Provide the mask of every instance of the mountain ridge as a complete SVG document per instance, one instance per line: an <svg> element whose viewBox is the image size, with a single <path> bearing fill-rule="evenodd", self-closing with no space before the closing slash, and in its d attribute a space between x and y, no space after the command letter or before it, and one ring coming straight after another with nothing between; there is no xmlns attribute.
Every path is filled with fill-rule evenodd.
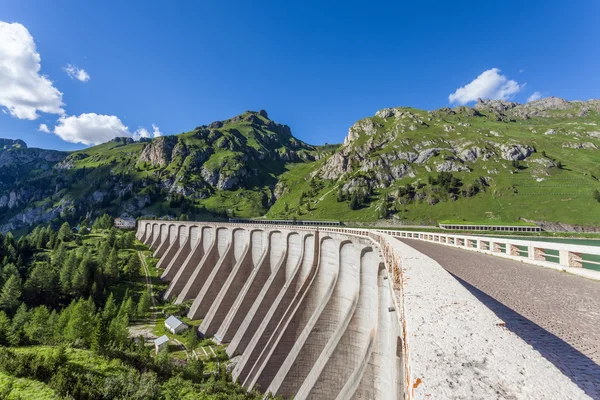
<svg viewBox="0 0 600 400"><path fill-rule="evenodd" d="M594 222L581 217L581 210L598 209L593 193L598 187L599 169L595 162L600 144L600 100L573 101L551 97L524 104L498 100L479 100L473 107L463 106L426 111L407 107L385 108L353 124L341 145L312 146L294 137L289 126L270 120L266 111L248 111L226 120L199 126L188 132L137 141L130 138L116 138L104 144L70 152L27 148L25 143L13 143L0 153L0 230L22 230L36 224L65 219L76 221L104 212L132 215L179 216L207 219L230 216L286 218L337 219L348 221L374 221L384 218L389 223L417 222L428 223L458 219L472 222L528 220L590 225Z"/></svg>

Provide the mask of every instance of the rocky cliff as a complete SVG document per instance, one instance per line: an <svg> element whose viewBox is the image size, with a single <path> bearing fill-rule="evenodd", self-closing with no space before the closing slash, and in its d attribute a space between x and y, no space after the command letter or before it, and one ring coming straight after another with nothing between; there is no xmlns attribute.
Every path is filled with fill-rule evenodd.
<svg viewBox="0 0 600 400"><path fill-rule="evenodd" d="M480 100L472 107L464 106L427 111L404 107L382 109L373 116L359 120L349 128L344 144L327 159L315 164L306 178L300 180L293 174L283 174L278 187L279 200L268 214L274 217L325 218L368 220L384 218L422 223L434 223L440 220L493 221L518 221L523 218L591 224L598 224L579 211L586 209L600 210L594 194L600 187L597 177L600 173L597 163L600 143L600 100L570 102L559 98L550 97L525 104L494 100Z"/></svg>
<svg viewBox="0 0 600 400"><path fill-rule="evenodd" d="M127 213L134 216L145 214L197 215L206 218L216 215L238 214L250 216L264 213L274 200L273 192L279 175L285 171L287 164L311 161L315 158L314 148L293 137L289 127L270 120L265 110L256 112L249 111L230 119L200 126L187 133L136 142L129 138L117 138L107 143L71 153L26 148L25 143L7 140L0 142L7 150L0 151L0 231L19 229L58 218L77 219L107 211L113 214Z"/></svg>

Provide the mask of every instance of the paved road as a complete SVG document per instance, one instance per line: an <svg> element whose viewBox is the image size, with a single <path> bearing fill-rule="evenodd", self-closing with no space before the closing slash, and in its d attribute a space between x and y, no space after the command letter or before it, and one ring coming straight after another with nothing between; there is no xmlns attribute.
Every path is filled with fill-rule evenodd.
<svg viewBox="0 0 600 400"><path fill-rule="evenodd" d="M408 239L401 240L439 263L506 323L506 327L525 340L575 382L592 398L600 400L600 282L590 280L553 270L460 249L455 249L438 244Z"/></svg>

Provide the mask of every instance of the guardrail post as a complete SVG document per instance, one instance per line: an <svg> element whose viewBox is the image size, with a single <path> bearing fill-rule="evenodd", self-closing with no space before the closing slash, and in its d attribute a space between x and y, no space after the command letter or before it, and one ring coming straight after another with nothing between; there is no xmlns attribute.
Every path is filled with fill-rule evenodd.
<svg viewBox="0 0 600 400"><path fill-rule="evenodd" d="M561 266L569 267L582 268L582 260L581 253L571 252L567 250L559 250L559 261Z"/></svg>

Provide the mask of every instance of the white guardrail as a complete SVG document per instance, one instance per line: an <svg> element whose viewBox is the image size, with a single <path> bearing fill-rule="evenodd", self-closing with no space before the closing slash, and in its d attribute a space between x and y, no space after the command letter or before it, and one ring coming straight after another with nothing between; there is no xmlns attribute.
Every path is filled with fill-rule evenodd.
<svg viewBox="0 0 600 400"><path fill-rule="evenodd" d="M584 269L584 265L600 266L600 261L594 260L587 256L600 260L600 246L593 246L545 241L538 241L510 238L499 238L482 236L408 231L378 230L377 231L388 235L401 238L416 239L484 253L552 268L565 270L571 272L576 269ZM596 274L596 279L600 279L600 272L592 269L585 269L589 278Z"/></svg>

